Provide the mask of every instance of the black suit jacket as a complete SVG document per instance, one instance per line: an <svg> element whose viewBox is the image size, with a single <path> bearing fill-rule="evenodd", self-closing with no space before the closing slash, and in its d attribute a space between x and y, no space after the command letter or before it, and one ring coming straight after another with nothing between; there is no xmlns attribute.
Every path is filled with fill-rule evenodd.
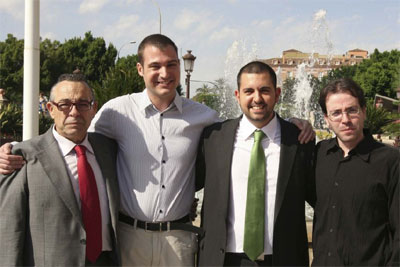
<svg viewBox="0 0 400 267"><path fill-rule="evenodd" d="M312 165L314 146L313 142L301 146L297 140L299 131L294 125L283 120L278 117L281 128L281 140L280 163L278 177L275 210L273 241L273 266L308 266L309 262L308 255L308 246L305 219L305 199L313 203L315 187ZM219 123L213 124L205 129L201 137L196 165L196 189L198 190L204 186L204 197L202 211L201 225L205 231L204 239L200 242L199 255L199 266L223 266L227 237L227 227L229 202L232 156L236 132L240 118Z"/></svg>

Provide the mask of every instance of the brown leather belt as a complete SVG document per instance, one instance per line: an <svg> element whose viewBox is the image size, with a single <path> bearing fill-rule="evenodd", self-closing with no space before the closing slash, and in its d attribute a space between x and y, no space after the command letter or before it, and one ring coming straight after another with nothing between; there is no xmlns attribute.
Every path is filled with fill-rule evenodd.
<svg viewBox="0 0 400 267"><path fill-rule="evenodd" d="M172 221L168 222L146 222L135 219L122 213L119 213L119 221L130 225L135 227L135 220L136 222L136 227L143 229L146 231L156 231L158 232L174 230L181 230L193 232L201 237L204 235L204 230L191 224L187 224L191 221L189 215L183 217L177 220Z"/></svg>

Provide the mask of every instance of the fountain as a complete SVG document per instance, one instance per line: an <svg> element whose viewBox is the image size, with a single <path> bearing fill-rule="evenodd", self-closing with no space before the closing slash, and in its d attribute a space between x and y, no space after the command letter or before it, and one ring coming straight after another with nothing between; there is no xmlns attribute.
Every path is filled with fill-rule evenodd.
<svg viewBox="0 0 400 267"><path fill-rule="evenodd" d="M278 112L286 116L302 118L308 120L314 120L316 116L313 112L320 106L316 103L311 103L311 97L313 92L313 88L310 84L310 70L319 59L315 57L317 52L328 55L326 62L330 65L330 61L333 56L333 45L330 39L329 29L326 19L326 10L321 9L314 13L312 27L310 32L311 48L310 56L308 61L298 65L296 72L293 93L294 104L290 101L284 105L289 107L290 110L286 110L282 104L277 104ZM222 119L233 118L240 114L240 110L234 96L234 91L237 87L236 82L236 76L240 68L247 63L257 59L257 55L259 51L257 42L249 45L247 41L242 39L238 41L234 41L231 46L227 51L225 63L224 84L219 93L222 99L221 104L220 115ZM277 84L282 87L282 71L280 66L276 72L277 76ZM313 210L310 206L306 205L306 216L308 220L312 220L313 214ZM201 200L202 196L202 191L197 195ZM283 99L286 92L282 92L281 99ZM324 118L319 116L320 121Z"/></svg>

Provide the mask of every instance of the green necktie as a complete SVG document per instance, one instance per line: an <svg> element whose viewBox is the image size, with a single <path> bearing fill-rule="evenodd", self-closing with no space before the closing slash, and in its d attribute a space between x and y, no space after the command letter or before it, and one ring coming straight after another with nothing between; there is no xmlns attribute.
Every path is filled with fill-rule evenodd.
<svg viewBox="0 0 400 267"><path fill-rule="evenodd" d="M254 142L251 153L248 181L246 209L245 220L244 242L243 247L244 251L249 258L254 261L264 252L264 232L265 210L265 183L266 169L265 156L261 141L265 134L261 131L257 129L254 133Z"/></svg>

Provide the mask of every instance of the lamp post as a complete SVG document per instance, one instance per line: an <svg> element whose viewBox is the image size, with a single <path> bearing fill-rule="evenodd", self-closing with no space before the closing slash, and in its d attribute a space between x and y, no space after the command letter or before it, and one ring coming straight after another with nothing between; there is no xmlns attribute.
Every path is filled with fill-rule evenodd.
<svg viewBox="0 0 400 267"><path fill-rule="evenodd" d="M195 56L191 54L192 50L187 50L188 53L186 54L182 57L184 61L184 68L187 74L186 79L186 98L190 99L190 74L193 70L194 64L194 62L196 58Z"/></svg>
<svg viewBox="0 0 400 267"><path fill-rule="evenodd" d="M117 56L117 61L119 58L120 52L124 46L126 46L128 44L134 44L137 42L135 41L131 41L124 43L120 48L118 51Z"/></svg>
<svg viewBox="0 0 400 267"><path fill-rule="evenodd" d="M161 35L161 13L160 8L157 2L153 0L152 1L155 6L156 4L157 10L158 8L159 18L159 32Z"/></svg>

